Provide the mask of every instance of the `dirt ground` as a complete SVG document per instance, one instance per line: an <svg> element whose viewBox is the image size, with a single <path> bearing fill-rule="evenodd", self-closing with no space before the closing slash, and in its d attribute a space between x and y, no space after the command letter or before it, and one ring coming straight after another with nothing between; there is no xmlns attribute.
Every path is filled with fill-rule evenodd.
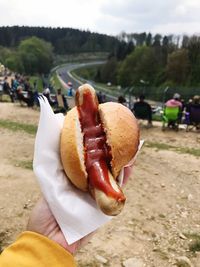
<svg viewBox="0 0 200 267"><path fill-rule="evenodd" d="M200 134L195 132L186 133L183 129L178 132L168 131L162 132L159 126L148 129L141 126L141 137L146 141L137 159L132 175L124 190L127 197L127 203L122 213L100 229L89 243L77 253L76 258L80 267L87 266L93 267L108 266L115 267L128 266L141 267L145 266L150 267L189 266L200 267L200 167L200 159L199 155L200 145ZM34 145L34 135L21 131L13 131L0 126L0 248L2 249L12 242L21 231L25 230L28 217L31 210L40 195L40 190L31 167ZM0 119L38 125L39 111L34 110L7 103L0 103Z"/></svg>

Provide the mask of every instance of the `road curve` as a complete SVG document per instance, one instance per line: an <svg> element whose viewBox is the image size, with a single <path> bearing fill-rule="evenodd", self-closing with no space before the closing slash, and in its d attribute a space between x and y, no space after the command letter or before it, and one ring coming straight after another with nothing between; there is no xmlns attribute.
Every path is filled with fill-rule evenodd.
<svg viewBox="0 0 200 267"><path fill-rule="evenodd" d="M105 61L95 61L95 62L77 63L73 63L66 64L62 66L56 68L56 72L65 83L71 82L73 84L73 88L76 90L81 84L85 83L86 81L85 81L82 82L71 75L71 71L79 68L91 66L100 65L105 63ZM117 99L117 98L111 95L106 93L106 97L107 101L116 101ZM88 83L89 83L98 91L100 91L100 87L96 85L94 81L87 81Z"/></svg>
<svg viewBox="0 0 200 267"><path fill-rule="evenodd" d="M67 64L57 68L57 73L65 83L71 82L73 84L73 88L76 90L82 83L82 82L75 78L70 74L71 71L79 68L91 66L103 64L106 62L104 61L97 61L93 62L81 63Z"/></svg>

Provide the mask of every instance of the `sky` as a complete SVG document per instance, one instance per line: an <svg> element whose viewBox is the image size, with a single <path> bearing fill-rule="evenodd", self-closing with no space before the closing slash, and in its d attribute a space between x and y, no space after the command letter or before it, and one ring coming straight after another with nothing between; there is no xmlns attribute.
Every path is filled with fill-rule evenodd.
<svg viewBox="0 0 200 267"><path fill-rule="evenodd" d="M146 32L166 34L196 34L200 33L200 0L116 0L112 1L106 0L35 0L0 0L0 26L11 26L15 25L36 26L67 27L112 35L116 35L124 31L127 33L140 32Z"/></svg>

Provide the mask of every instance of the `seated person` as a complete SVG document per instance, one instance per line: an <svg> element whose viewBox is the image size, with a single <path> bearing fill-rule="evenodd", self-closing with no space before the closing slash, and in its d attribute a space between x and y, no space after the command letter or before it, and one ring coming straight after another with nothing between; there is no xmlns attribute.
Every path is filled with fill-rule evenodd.
<svg viewBox="0 0 200 267"><path fill-rule="evenodd" d="M6 77L5 76L3 86L3 90L4 94L6 94L10 96L11 102L14 102L14 96L13 91L12 91L9 83L8 82L8 78Z"/></svg>
<svg viewBox="0 0 200 267"><path fill-rule="evenodd" d="M53 100L51 99L50 90L48 87L46 87L43 92L43 94L47 99L50 105L53 106L55 104Z"/></svg>
<svg viewBox="0 0 200 267"><path fill-rule="evenodd" d="M180 100L180 95L177 93L175 93L172 99L168 100L165 104L166 107L180 107L178 108L182 109L182 104Z"/></svg>
<svg viewBox="0 0 200 267"><path fill-rule="evenodd" d="M191 110L191 108L198 108L199 110L200 106L200 96L196 95L195 95L192 100L193 101L189 101L191 102L187 105L187 111L190 112Z"/></svg>
<svg viewBox="0 0 200 267"><path fill-rule="evenodd" d="M118 103L122 104L126 106L126 101L125 97L121 96L119 96L118 99Z"/></svg>
<svg viewBox="0 0 200 267"><path fill-rule="evenodd" d="M148 120L148 124L151 125L152 125L152 109L150 105L150 104L145 101L144 102L145 97L144 95L140 95L139 100L139 101L134 104L133 111L136 117L136 118L141 119L146 119Z"/></svg>
<svg viewBox="0 0 200 267"><path fill-rule="evenodd" d="M26 103L28 107L33 107L34 103L34 99L32 90L29 90L27 93L27 97L24 96L23 91L23 87L19 85L17 88L16 92L17 98L22 105L22 102Z"/></svg>
<svg viewBox="0 0 200 267"><path fill-rule="evenodd" d="M99 104L103 103L103 96L101 91L99 92L97 92L97 96Z"/></svg>
<svg viewBox="0 0 200 267"><path fill-rule="evenodd" d="M65 113L68 109L69 108L68 105L67 101L64 95L62 94L61 89L59 89L57 90L56 101L57 107L55 111L53 112L57 113L62 112L60 113Z"/></svg>
<svg viewBox="0 0 200 267"><path fill-rule="evenodd" d="M175 93L172 99L168 100L165 104L165 107L171 107L171 108L175 107L173 108L178 107L179 109L178 120L176 121L180 123L181 122L183 105L181 102L180 98L180 94L176 93ZM175 121L169 121L168 123L168 127L170 126L174 127L175 125L174 126Z"/></svg>
<svg viewBox="0 0 200 267"><path fill-rule="evenodd" d="M200 120L200 96L196 95L193 98L192 102L187 105L187 107L186 111L189 112L189 118L190 124L196 124L197 126L197 128L199 128Z"/></svg>

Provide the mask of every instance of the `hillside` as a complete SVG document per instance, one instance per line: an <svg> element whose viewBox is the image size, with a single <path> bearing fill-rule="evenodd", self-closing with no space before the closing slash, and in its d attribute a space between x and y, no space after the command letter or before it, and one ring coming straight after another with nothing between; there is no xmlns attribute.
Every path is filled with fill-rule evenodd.
<svg viewBox="0 0 200 267"><path fill-rule="evenodd" d="M80 267L100 267L105 266L109 267L133 266L164 267L177 266L181 267L186 266L186 262L192 262L194 267L199 267L200 257L199 251L200 245L200 238L199 231L200 227L199 218L200 211L199 204L200 199L199 190L200 177L199 172L199 148L200 140L197 133L181 130L177 133L172 131L162 132L160 127L154 127L150 129L141 126L141 135L145 140L145 144L138 157L133 173L124 189L127 198L127 202L124 211L118 216L98 230L87 246L81 249L76 256ZM1 123L0 132L1 149L0 154L0 209L1 213L0 222L1 227L0 234L0 248L4 248L14 240L18 234L26 228L27 220L32 209L41 193L32 169L32 162L36 127L31 131L27 131L26 124L38 125L39 111L6 103L0 103L0 121L4 120L17 122L15 127L8 127L13 124ZM133 265L124 264L128 259ZM169 145L173 146L172 150Z"/></svg>
<svg viewBox="0 0 200 267"><path fill-rule="evenodd" d="M93 33L89 31L82 31L77 29L67 28L61 28L41 27L15 26L10 27L0 27L0 45L8 48L12 47L16 47L21 41L29 37L35 36L44 40L51 43L54 48L54 52L58 54L62 54L88 52L108 52L112 51L114 47L120 43L118 39L114 37L103 34Z"/></svg>

